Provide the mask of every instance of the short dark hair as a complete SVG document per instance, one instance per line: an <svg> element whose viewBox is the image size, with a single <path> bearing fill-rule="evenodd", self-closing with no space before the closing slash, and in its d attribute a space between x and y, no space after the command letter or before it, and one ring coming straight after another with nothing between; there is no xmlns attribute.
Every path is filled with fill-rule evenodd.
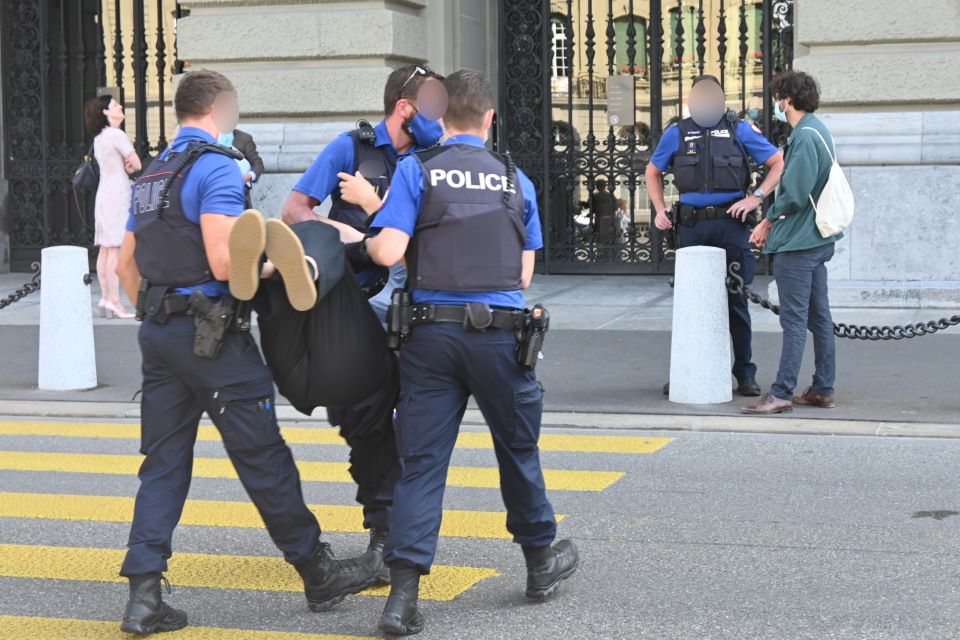
<svg viewBox="0 0 960 640"><path fill-rule="evenodd" d="M443 118L446 128L468 129L480 128L488 111L494 108L494 97L492 85L487 77L481 72L469 70L460 70L446 77L444 84L447 91L449 100L447 110Z"/></svg>
<svg viewBox="0 0 960 640"><path fill-rule="evenodd" d="M717 86L722 87L722 86L718 78L712 75L705 74L696 78L693 82L691 86L695 86L701 82L707 81L715 83Z"/></svg>
<svg viewBox="0 0 960 640"><path fill-rule="evenodd" d="M772 83L772 92L775 99L790 98L794 107L799 110L810 113L814 112L819 108L820 96L819 86L812 76L800 71L785 71L775 77Z"/></svg>
<svg viewBox="0 0 960 640"><path fill-rule="evenodd" d="M108 108L113 98L110 94L103 94L87 101L84 110L84 116L85 124L89 132L94 136L98 135L105 128L109 125L108 117L102 112Z"/></svg>
<svg viewBox="0 0 960 640"><path fill-rule="evenodd" d="M384 115L389 116L393 114L397 102L402 99L412 100L416 97L422 84L429 78L436 78L443 81L443 77L423 65L405 65L394 70L388 77L384 90Z"/></svg>
<svg viewBox="0 0 960 640"><path fill-rule="evenodd" d="M174 102L176 117L180 122L190 118L200 118L206 116L218 96L223 93L235 93L235 89L230 80L218 72L210 70L199 70L186 73L180 81L175 95Z"/></svg>

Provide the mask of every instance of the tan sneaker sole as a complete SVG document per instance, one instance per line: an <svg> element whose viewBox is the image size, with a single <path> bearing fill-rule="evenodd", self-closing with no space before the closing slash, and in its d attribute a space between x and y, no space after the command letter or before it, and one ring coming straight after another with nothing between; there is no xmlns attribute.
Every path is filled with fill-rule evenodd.
<svg viewBox="0 0 960 640"><path fill-rule="evenodd" d="M251 300L257 292L260 281L260 260L266 245L266 229L262 214L258 210L248 209L235 222L229 237L230 266L229 287L231 295L238 300Z"/></svg>
<svg viewBox="0 0 960 640"><path fill-rule="evenodd" d="M301 242L289 226L279 220L271 219L266 222L266 256L275 266L282 278L289 302L293 308L299 311L307 311L313 308L317 301L316 285L305 258L305 253Z"/></svg>

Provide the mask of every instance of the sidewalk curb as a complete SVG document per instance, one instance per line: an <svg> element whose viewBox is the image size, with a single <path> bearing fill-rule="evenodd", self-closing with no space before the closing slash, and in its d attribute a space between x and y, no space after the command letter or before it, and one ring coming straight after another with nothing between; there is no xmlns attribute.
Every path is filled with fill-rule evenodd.
<svg viewBox="0 0 960 640"><path fill-rule="evenodd" d="M634 431L676 431L812 435L948 438L960 438L960 424L940 423L913 423L898 421L867 421L794 418L781 416L755 417L686 415L544 412L542 424L546 428L600 429ZM139 418L140 403L43 401L4 401L0 406L0 415L11 417L71 418L131 420ZM314 416L306 416L287 405L277 405L277 418L284 423L311 423L328 427L322 410ZM479 410L469 409L464 416L464 424L474 426L486 425Z"/></svg>

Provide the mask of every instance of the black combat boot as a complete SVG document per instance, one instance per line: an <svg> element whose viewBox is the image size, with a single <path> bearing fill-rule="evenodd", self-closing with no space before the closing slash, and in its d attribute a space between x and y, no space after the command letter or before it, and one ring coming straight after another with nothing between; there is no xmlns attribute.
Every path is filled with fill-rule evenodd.
<svg viewBox="0 0 960 640"><path fill-rule="evenodd" d="M578 550L572 541L563 540L551 547L533 548L523 547L528 573L526 596L531 599L544 600L554 593L561 581L571 576L576 570L579 560Z"/></svg>
<svg viewBox="0 0 960 640"><path fill-rule="evenodd" d="M161 595L161 581L165 582L169 595L170 591L169 585L159 572L129 577L130 589L130 597L123 616L121 631L140 635L179 630L187 626L187 616L185 612L172 608L163 601Z"/></svg>
<svg viewBox="0 0 960 640"><path fill-rule="evenodd" d="M424 619L418 608L418 600L419 586L421 574L419 569L403 562L395 562L390 567L391 591L378 625L379 629L387 634L403 636L416 634L422 631L424 624Z"/></svg>
<svg viewBox="0 0 960 640"><path fill-rule="evenodd" d="M376 554L368 552L356 558L339 560L335 559L328 543L320 542L312 559L295 567L303 580L306 597L310 609L315 612L326 611L342 601L347 595L356 594L373 585L376 579L376 575L382 566L382 559Z"/></svg>
<svg viewBox="0 0 960 640"><path fill-rule="evenodd" d="M388 534L388 530L373 527L370 531L370 539L367 551L375 553L382 558L383 549ZM381 585L390 585L390 570L388 566L383 565L376 575L376 584Z"/></svg>

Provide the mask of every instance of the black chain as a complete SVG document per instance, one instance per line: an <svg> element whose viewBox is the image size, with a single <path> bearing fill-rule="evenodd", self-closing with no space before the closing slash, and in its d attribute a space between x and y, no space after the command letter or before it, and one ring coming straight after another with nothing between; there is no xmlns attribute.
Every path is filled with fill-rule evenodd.
<svg viewBox="0 0 960 640"><path fill-rule="evenodd" d="M835 337L860 340L882 341L899 340L934 334L950 327L960 325L960 314L935 320L906 325L880 326L856 325L841 323L834 323L834 331ZM745 283L739 272L741 268L740 263L732 262L728 268L727 288L730 293L743 295L746 299L770 311L776 315L780 315L780 306L752 291Z"/></svg>
<svg viewBox="0 0 960 640"><path fill-rule="evenodd" d="M35 273L28 282L8 296L0 300L0 310L39 290L41 286L40 277L40 262L35 262L31 264L31 269Z"/></svg>

